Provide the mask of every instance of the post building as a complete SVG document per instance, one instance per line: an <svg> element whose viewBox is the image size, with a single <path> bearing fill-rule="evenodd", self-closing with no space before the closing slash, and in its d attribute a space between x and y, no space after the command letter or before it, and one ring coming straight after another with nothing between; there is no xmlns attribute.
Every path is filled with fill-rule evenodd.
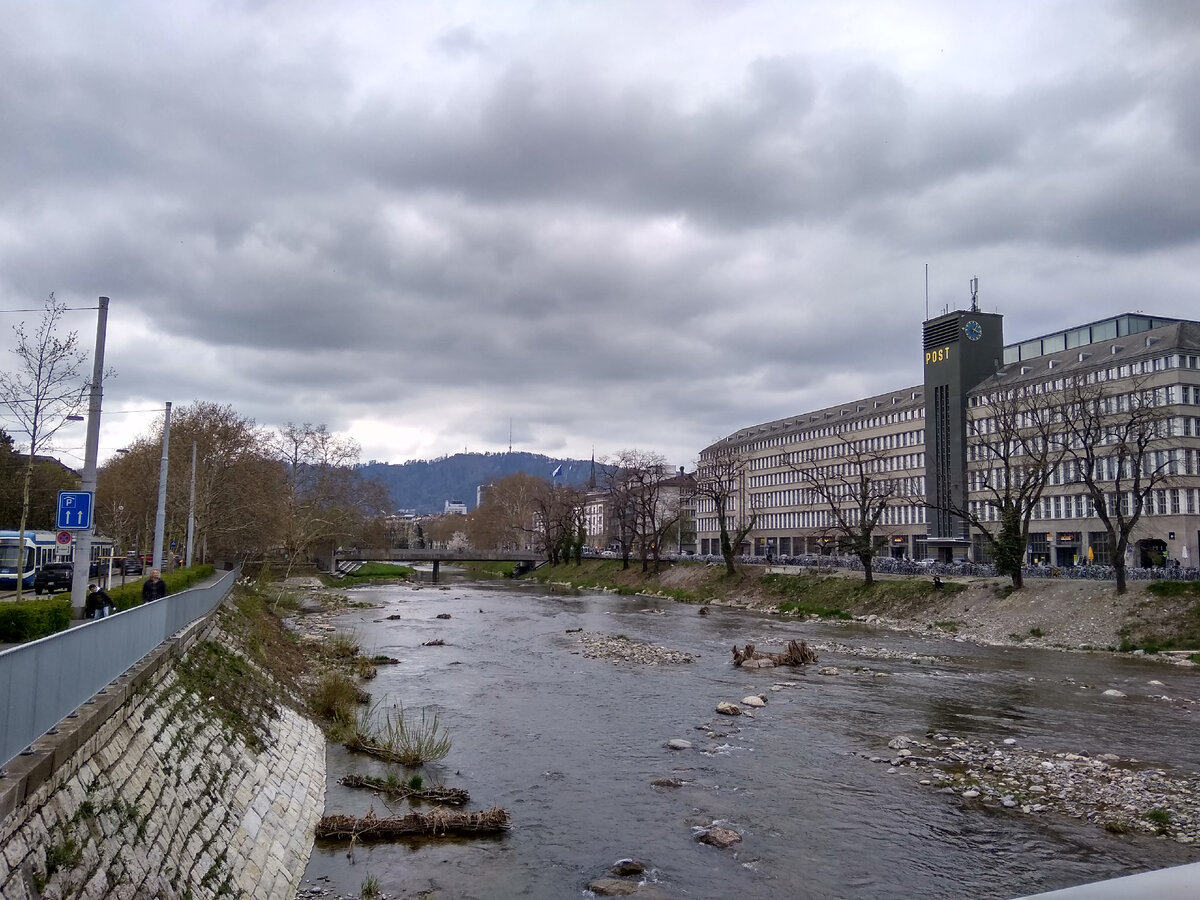
<svg viewBox="0 0 1200 900"><path fill-rule="evenodd" d="M1060 403L1071 384L1086 384L1102 391L1115 417L1147 395L1162 409L1162 428L1146 463L1161 475L1131 536L1128 565L1178 564L1195 567L1200 543L1200 322L1128 313L1005 345L1002 315L981 312L973 302L971 309L950 312L922 323L923 383L758 425L744 427L700 452L700 464L717 454L735 452L744 462L729 505L732 520L755 520L740 550L743 554L793 556L844 551L827 487L858 466L894 489L874 534L877 554L922 559L990 561L987 544L964 513L969 510L987 523L995 511L986 507L983 485L990 464L985 451L996 392L1019 390ZM1070 458L1051 466L1031 520L1027 562L1061 566L1112 561L1107 533ZM719 554L719 533L712 500L697 498L697 547L702 554ZM1101 471L1116 461L1100 459Z"/></svg>

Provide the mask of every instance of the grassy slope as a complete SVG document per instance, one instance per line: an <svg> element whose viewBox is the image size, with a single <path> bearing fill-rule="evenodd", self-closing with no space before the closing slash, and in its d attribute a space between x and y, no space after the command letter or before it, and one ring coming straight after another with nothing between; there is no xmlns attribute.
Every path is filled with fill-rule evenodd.
<svg viewBox="0 0 1200 900"><path fill-rule="evenodd" d="M928 579L888 579L867 586L861 578L819 573L801 576L765 575L753 568L742 568L733 576L728 576L723 567L696 563L678 563L667 566L658 574L642 574L639 563L631 563L630 569L622 571L620 562L612 560L586 560L580 565L542 566L530 576L542 582L565 582L581 588L603 588L626 594L647 593L697 603L719 602L766 608L779 608L782 612L840 618L858 614L883 613L896 606L917 604L936 591ZM952 592L962 587L948 584L944 590Z"/></svg>
<svg viewBox="0 0 1200 900"><path fill-rule="evenodd" d="M694 603L713 602L831 618L872 615L949 631L972 630L992 639L1021 641L1044 636L1046 646L1076 646L1086 642L1080 637L1068 638L1064 624L1045 618L1051 608L1064 620L1095 618L1107 621L1115 633L1100 639L1088 638L1095 646L1149 651L1200 648L1200 584L1158 582L1121 600L1107 584L1044 579L1013 595L1011 587L994 579L968 579L966 584L949 580L940 591L925 577L880 578L869 587L858 573L835 570L807 570L801 575L764 575L755 567L743 567L733 576L727 576L723 567L690 562L668 565L658 574L642 574L639 562L633 561L629 570L622 570L618 560L585 560L581 565L543 566L530 576L544 582L568 583L581 588L609 589L626 594L646 593ZM972 606L973 629L963 614Z"/></svg>

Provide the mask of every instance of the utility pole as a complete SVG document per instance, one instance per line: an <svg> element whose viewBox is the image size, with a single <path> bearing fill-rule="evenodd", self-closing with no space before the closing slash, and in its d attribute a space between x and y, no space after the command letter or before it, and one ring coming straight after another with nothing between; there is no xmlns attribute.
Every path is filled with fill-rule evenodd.
<svg viewBox="0 0 1200 900"><path fill-rule="evenodd" d="M186 543L186 554L185 563L187 567L191 567L193 563L194 531L195 513L196 491L197 443L193 441L192 450L190 487Z"/></svg>
<svg viewBox="0 0 1200 900"><path fill-rule="evenodd" d="M167 402L165 408L158 496L153 551L153 567L163 572L163 560L168 464L169 460L168 456L171 407L171 403Z"/></svg>
<svg viewBox="0 0 1200 900"><path fill-rule="evenodd" d="M91 383L85 447L85 460L81 483L81 490L92 494L92 507L93 527L76 533L75 541L71 596L72 617L82 617L85 606L88 581L90 576L91 550L95 516L95 499L100 420L102 403L102 388L107 317L109 298L101 296L99 302L93 372Z"/></svg>

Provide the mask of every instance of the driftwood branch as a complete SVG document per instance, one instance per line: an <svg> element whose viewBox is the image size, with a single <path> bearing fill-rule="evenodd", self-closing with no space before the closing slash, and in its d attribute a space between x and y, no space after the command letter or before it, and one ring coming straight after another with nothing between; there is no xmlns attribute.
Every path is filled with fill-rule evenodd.
<svg viewBox="0 0 1200 900"><path fill-rule="evenodd" d="M782 653L761 653L756 651L754 644L747 644L744 648L732 647L733 662L735 666L747 668L764 668L783 665L799 666L817 663L817 654L803 641L791 640Z"/></svg>
<svg viewBox="0 0 1200 900"><path fill-rule="evenodd" d="M472 813L457 811L436 810L428 813L413 813L405 816L381 818L374 815L373 810L363 817L340 815L322 817L317 826L315 836L319 839L361 841L384 840L413 836L441 837L498 833L511 825L511 816L498 806L487 810Z"/></svg>
<svg viewBox="0 0 1200 900"><path fill-rule="evenodd" d="M389 800L417 800L454 805L462 805L469 801L470 797L468 791L458 788L437 787L422 789L414 789L402 783L398 784L381 778L355 775L347 775L338 780L345 786L372 789L384 794Z"/></svg>

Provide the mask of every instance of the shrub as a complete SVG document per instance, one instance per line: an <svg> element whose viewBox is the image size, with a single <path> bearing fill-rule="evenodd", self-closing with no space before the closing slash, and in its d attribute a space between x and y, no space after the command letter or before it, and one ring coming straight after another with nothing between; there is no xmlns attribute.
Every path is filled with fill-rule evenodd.
<svg viewBox="0 0 1200 900"><path fill-rule="evenodd" d="M0 642L13 643L37 639L69 628L71 617L70 596L58 596L0 604Z"/></svg>
<svg viewBox="0 0 1200 900"><path fill-rule="evenodd" d="M314 715L344 725L348 725L356 721L356 705L370 701L369 695L363 691L346 675L339 673L327 673L320 680L310 700L310 708Z"/></svg>
<svg viewBox="0 0 1200 900"><path fill-rule="evenodd" d="M351 659L358 656L360 649L360 642L355 635L344 632L339 632L330 636L323 644L324 653L336 659Z"/></svg>
<svg viewBox="0 0 1200 900"><path fill-rule="evenodd" d="M167 589L168 596L184 590L210 577L216 571L210 563L176 570L162 577ZM149 576L121 585L114 586L107 591L119 612L142 604L142 585Z"/></svg>

